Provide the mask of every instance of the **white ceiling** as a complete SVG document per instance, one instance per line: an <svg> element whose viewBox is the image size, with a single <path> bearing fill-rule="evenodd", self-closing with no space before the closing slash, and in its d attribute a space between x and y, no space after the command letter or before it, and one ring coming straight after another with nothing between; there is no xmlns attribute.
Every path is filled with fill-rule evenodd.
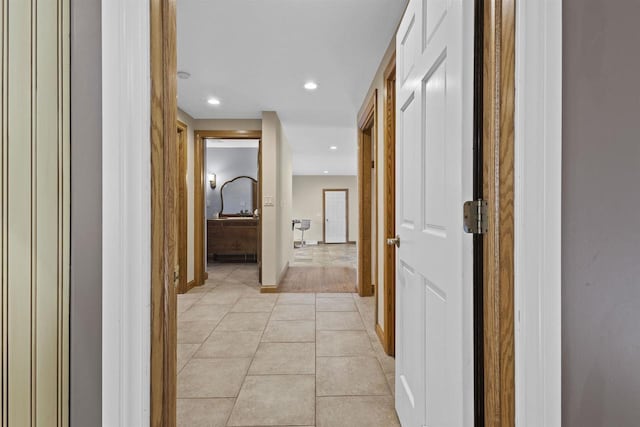
<svg viewBox="0 0 640 427"><path fill-rule="evenodd" d="M188 80L178 79L178 105L195 118L261 118L261 111L277 111L293 152L294 174L320 174L327 169L331 175L356 174L356 116L380 62L397 26L407 0L178 0L178 69L192 74ZM303 86L309 79L318 83L318 90L306 91ZM218 107L206 102L212 96L222 101ZM339 150L328 150L331 145L337 146Z"/></svg>

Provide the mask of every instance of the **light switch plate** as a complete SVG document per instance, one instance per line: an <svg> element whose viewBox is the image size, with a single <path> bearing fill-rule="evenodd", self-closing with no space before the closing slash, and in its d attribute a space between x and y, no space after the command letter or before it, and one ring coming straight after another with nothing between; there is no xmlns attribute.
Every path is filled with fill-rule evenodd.
<svg viewBox="0 0 640 427"><path fill-rule="evenodd" d="M264 199L264 206L267 207L273 207L274 205L273 197L271 196L265 196Z"/></svg>

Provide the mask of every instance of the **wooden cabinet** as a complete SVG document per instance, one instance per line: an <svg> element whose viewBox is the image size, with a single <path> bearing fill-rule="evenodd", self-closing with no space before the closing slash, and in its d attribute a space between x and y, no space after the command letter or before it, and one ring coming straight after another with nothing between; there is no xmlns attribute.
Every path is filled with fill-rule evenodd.
<svg viewBox="0 0 640 427"><path fill-rule="evenodd" d="M258 228L258 220L253 218L224 218L220 219L213 219L207 220L207 256L208 260L238 259L248 261L255 261L257 256Z"/></svg>

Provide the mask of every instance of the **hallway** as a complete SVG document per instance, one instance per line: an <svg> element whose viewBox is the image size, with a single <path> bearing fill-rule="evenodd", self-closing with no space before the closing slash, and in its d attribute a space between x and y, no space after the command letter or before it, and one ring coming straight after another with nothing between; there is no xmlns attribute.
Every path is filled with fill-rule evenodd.
<svg viewBox="0 0 640 427"><path fill-rule="evenodd" d="M216 266L206 284L178 297L178 426L282 426L289 425L393 427L398 425L393 405L394 359L385 354L374 331L374 298L361 298L356 294L298 294L292 293L260 294L255 279L256 265L225 264Z"/></svg>

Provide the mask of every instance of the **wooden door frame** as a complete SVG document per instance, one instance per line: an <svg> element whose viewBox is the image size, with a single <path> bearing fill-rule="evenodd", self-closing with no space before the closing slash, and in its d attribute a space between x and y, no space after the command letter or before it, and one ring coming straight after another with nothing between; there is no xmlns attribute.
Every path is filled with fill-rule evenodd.
<svg viewBox="0 0 640 427"><path fill-rule="evenodd" d="M177 293L182 294L188 292L194 285L194 281L187 282L188 244L188 217L187 212L188 208L187 155L188 133L188 126L179 120L177 121L178 139L178 196L179 200L178 205L178 225L179 223L178 236L179 282Z"/></svg>
<svg viewBox="0 0 640 427"><path fill-rule="evenodd" d="M377 138L377 89L375 89L367 101L365 109L358 119L358 189L359 211L358 263L357 274L358 292L361 297L374 295L376 287L372 275L372 255L373 241L371 233L372 223L372 213L374 208L371 198L374 183L371 178L371 170L375 160L374 156ZM371 136L366 136L369 130Z"/></svg>
<svg viewBox="0 0 640 427"><path fill-rule="evenodd" d="M262 145L262 130L195 130L194 133L194 282L195 286L202 286L207 277L206 266L204 260L205 258L204 235L206 228L206 213L204 208L205 192L205 172L204 168L205 144L205 139L225 139L242 140L255 139L259 140L258 171L258 200L261 201L262 187L262 162L260 153ZM260 208L260 217L258 223L258 231L259 239L261 239L262 230L261 225L262 210ZM260 248L259 250L258 263L261 263Z"/></svg>
<svg viewBox="0 0 640 427"><path fill-rule="evenodd" d="M516 0L483 0L482 53L482 182L483 197L488 203L488 232L482 238L483 260L482 264L483 294L484 416L485 426L515 426L515 371L514 290L515 267L514 261L514 149L515 85L515 14Z"/></svg>
<svg viewBox="0 0 640 427"><path fill-rule="evenodd" d="M177 105L176 4L174 0L150 0L150 73L151 77L150 122L151 166L151 310L150 328L151 336L150 367L150 426L167 426L172 427L176 425L177 369L177 350L176 293L174 277L177 260L177 193L178 179L175 155L177 151Z"/></svg>
<svg viewBox="0 0 640 427"><path fill-rule="evenodd" d="M345 244L349 242L349 188L340 188L336 189L322 189L323 205L323 243L327 245L326 238L326 226L325 228L326 220L326 192L345 192L346 205L345 208L346 233L345 240Z"/></svg>
<svg viewBox="0 0 640 427"><path fill-rule="evenodd" d="M396 155L396 137L395 133L396 125L396 102L395 98L396 90L396 56L394 52L384 72L385 91L384 96L384 128L385 132L384 139L384 197L383 201L384 207L384 234L382 238L386 244L386 238L395 237L396 233L396 196L395 189L396 179L395 175L396 171L395 165ZM391 356L395 356L395 314L396 256L396 247L384 244L383 277L383 287L385 316L384 321L384 330L380 331L376 319L376 328L386 353Z"/></svg>

